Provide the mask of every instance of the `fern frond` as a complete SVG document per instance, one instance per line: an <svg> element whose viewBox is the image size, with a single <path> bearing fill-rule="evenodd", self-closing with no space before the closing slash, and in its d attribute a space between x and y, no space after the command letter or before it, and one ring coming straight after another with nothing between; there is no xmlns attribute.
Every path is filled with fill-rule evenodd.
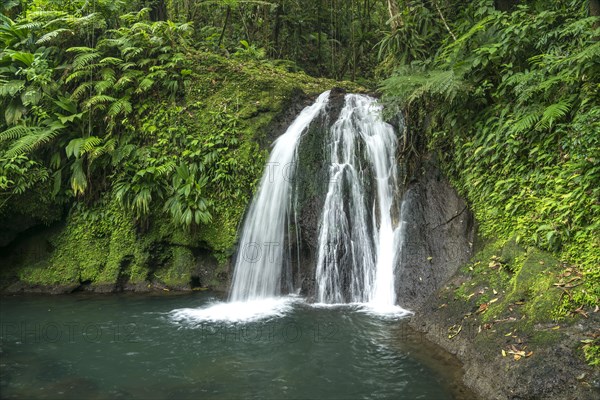
<svg viewBox="0 0 600 400"><path fill-rule="evenodd" d="M124 57L126 60L130 60L136 57L143 52L143 48L139 47L127 47L122 50L121 53Z"/></svg>
<svg viewBox="0 0 600 400"><path fill-rule="evenodd" d="M136 93L141 93L145 92L151 88L154 85L155 81L147 77L140 82L136 91Z"/></svg>
<svg viewBox="0 0 600 400"><path fill-rule="evenodd" d="M99 94L101 94L112 87L113 87L113 82L105 80L101 81L98 81L94 86L95 92Z"/></svg>
<svg viewBox="0 0 600 400"><path fill-rule="evenodd" d="M92 82L87 81L83 83L76 88L71 95L71 99L76 100L78 100L82 98L85 94L90 92L90 90L92 87Z"/></svg>
<svg viewBox="0 0 600 400"><path fill-rule="evenodd" d="M112 155L112 165L115 166L121 163L125 159L131 156L136 150L137 146L133 144L124 144L126 145L121 145L116 148Z"/></svg>
<svg viewBox="0 0 600 400"><path fill-rule="evenodd" d="M551 128L557 120L564 118L570 111L572 106L572 102L570 99L566 99L551 105L547 107L544 111L540 120L537 125L538 128L545 129Z"/></svg>
<svg viewBox="0 0 600 400"><path fill-rule="evenodd" d="M109 82L114 83L116 79L116 73L114 69L110 68L103 68L100 72L101 75L103 80L107 81L111 81Z"/></svg>
<svg viewBox="0 0 600 400"><path fill-rule="evenodd" d="M106 95L96 95L92 97L85 103L85 107L90 107L95 106L101 104L110 103L115 101L117 100L113 97Z"/></svg>
<svg viewBox="0 0 600 400"><path fill-rule="evenodd" d="M99 61L99 64L104 65L119 65L123 64L123 60L119 58L113 57L106 57Z"/></svg>
<svg viewBox="0 0 600 400"><path fill-rule="evenodd" d="M46 34L39 38L36 42L37 45L42 45L51 42L59 36L64 33L72 33L72 29L61 28L50 32Z"/></svg>
<svg viewBox="0 0 600 400"><path fill-rule="evenodd" d="M67 76L65 79L65 83L69 83L74 80L77 80L83 77L89 77L90 71L82 70L77 70L79 71L75 71Z"/></svg>
<svg viewBox="0 0 600 400"><path fill-rule="evenodd" d="M58 135L59 131L58 129L43 127L31 127L29 133L19 138L5 154L5 156L9 158L25 153L29 153L35 150L41 146L53 140Z"/></svg>
<svg viewBox="0 0 600 400"><path fill-rule="evenodd" d="M84 53L77 56L73 61L73 66L77 71L77 69L81 69L87 66L93 62L95 60L100 57L100 54L96 52L92 52L94 53Z"/></svg>
<svg viewBox="0 0 600 400"><path fill-rule="evenodd" d="M96 51L96 49L90 47L84 46L74 46L76 47L71 47L66 50L66 52L70 52L78 54L84 54L95 53Z"/></svg>
<svg viewBox="0 0 600 400"><path fill-rule="evenodd" d="M117 115L121 114L126 115L132 111L132 106L129 101L129 97L126 97L119 99L112 104L109 109L107 113L111 118L115 118Z"/></svg>
<svg viewBox="0 0 600 400"><path fill-rule="evenodd" d="M129 84L133 82L137 77L137 76L141 75L141 72L136 70L131 70L133 71L128 71L127 73L120 77L114 85L115 89L119 90L125 87Z"/></svg>
<svg viewBox="0 0 600 400"><path fill-rule="evenodd" d="M176 168L176 164L172 161L170 161L156 168L156 176L165 176L169 174Z"/></svg>
<svg viewBox="0 0 600 400"><path fill-rule="evenodd" d="M31 133L31 128L25 125L18 125L7 129L0 133L0 142L17 139Z"/></svg>
<svg viewBox="0 0 600 400"><path fill-rule="evenodd" d="M532 129L541 118L541 113L535 110L531 110L533 111L528 112L523 115L510 126L509 127L509 131L515 133L515 134L522 133L526 132Z"/></svg>
<svg viewBox="0 0 600 400"><path fill-rule="evenodd" d="M102 139L99 138L95 136L91 136L86 138L85 139L81 146L81 154L86 154L91 152L97 148L101 143L102 145Z"/></svg>
<svg viewBox="0 0 600 400"><path fill-rule="evenodd" d="M94 148L94 149L89 152L89 158L90 162L92 162L97 159L106 154L110 154L111 153L115 150L116 146L117 143L115 139L109 139L103 146Z"/></svg>

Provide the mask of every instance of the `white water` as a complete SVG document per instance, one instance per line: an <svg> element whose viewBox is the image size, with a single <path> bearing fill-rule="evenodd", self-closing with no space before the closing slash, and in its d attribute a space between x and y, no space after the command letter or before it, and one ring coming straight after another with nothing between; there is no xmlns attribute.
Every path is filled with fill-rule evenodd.
<svg viewBox="0 0 600 400"><path fill-rule="evenodd" d="M396 299L394 273L396 250L401 248L403 232L400 224L393 221L394 195L398 184L395 158L397 142L392 126L382 120L381 107L372 97L351 94L345 96L345 104L337 120L326 134L329 148L329 184L320 220L319 243L316 271L316 307L330 307L344 304L369 313L398 317L410 313L395 305ZM300 136L326 107L330 92L324 92L312 106L304 109L283 135L276 140L268 163L243 225L234 272L229 303L216 302L207 308L173 310L171 317L175 320L185 322L213 321L246 322L285 314L298 299L292 296L281 297L284 274L284 270L291 257L284 245L285 230L292 224L297 228L296 217L292 212L292 181Z"/></svg>
<svg viewBox="0 0 600 400"><path fill-rule="evenodd" d="M397 142L392 126L382 121L381 108L374 99L367 96L350 94L346 96L345 105L332 129L330 137L330 182L321 218L318 259L316 272L317 300L321 303L365 303L369 309L384 313L405 311L395 306L396 298L394 283L395 234L401 233L392 221L394 193L397 189L397 175L395 158ZM367 194L367 184L373 184L375 190L371 190L375 196L371 206Z"/></svg>
<svg viewBox="0 0 600 400"><path fill-rule="evenodd" d="M186 308L176 309L169 313L169 317L173 321L190 325L194 325L200 322L218 322L222 321L227 323L252 322L267 318L279 317L283 316L292 310L294 304L302 301L302 299L292 296L285 297L273 297L246 301L226 302L213 302L209 307L195 308Z"/></svg>
<svg viewBox="0 0 600 400"><path fill-rule="evenodd" d="M289 214L293 170L300 136L325 107L329 98L329 92L324 92L314 104L304 109L289 127L285 133L276 140L258 190L253 200L243 226L232 283L230 301L239 302L274 297L281 294L282 267L284 263L284 235Z"/></svg>

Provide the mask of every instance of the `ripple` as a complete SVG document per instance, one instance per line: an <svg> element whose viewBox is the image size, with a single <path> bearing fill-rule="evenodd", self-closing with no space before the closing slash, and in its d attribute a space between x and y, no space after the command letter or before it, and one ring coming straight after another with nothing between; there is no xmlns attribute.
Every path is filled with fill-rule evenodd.
<svg viewBox="0 0 600 400"><path fill-rule="evenodd" d="M363 312L372 316L380 317L388 319L395 319L404 318L414 314L413 312L396 305L392 305L372 303L314 303L309 305L314 308L332 309L339 308L343 308Z"/></svg>

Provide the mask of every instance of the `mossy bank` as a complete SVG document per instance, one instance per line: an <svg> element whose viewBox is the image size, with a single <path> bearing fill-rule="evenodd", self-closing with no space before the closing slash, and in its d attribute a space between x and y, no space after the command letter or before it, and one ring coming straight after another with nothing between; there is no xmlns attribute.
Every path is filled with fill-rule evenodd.
<svg viewBox="0 0 600 400"><path fill-rule="evenodd" d="M490 399L595 399L600 393L600 370L598 360L600 312L597 307L572 306L572 299L581 295L583 276L577 266L565 264L549 253L532 247L524 248L513 241L490 240L478 244L477 254L419 309L411 321L411 325L418 330L426 333L426 337L459 357L464 364L466 384L483 398Z"/></svg>

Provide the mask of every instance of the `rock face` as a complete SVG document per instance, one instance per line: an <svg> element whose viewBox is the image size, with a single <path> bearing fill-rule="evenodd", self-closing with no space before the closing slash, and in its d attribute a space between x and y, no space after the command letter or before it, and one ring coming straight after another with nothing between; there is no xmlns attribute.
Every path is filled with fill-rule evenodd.
<svg viewBox="0 0 600 400"><path fill-rule="evenodd" d="M326 112L313 122L306 133L302 137L299 145L297 170L294 185L294 195L296 199L296 220L297 226L293 227L287 240L291 245L293 254L297 255L294 267L295 287L300 287L303 295L310 297L314 294L315 280L315 270L318 254L319 224L328 186L327 143L327 132L336 120L344 104L344 89L333 88L331 92ZM298 231L297 241L295 236Z"/></svg>
<svg viewBox="0 0 600 400"><path fill-rule="evenodd" d="M410 309L417 309L455 273L459 266L467 262L471 255L474 236L474 219L465 202L450 185L432 162L424 162L421 175L413 182L409 184L402 198L402 212L401 210L403 240L396 253L396 290L399 304Z"/></svg>
<svg viewBox="0 0 600 400"><path fill-rule="evenodd" d="M402 212L404 240L396 250L396 290L399 304L409 308L417 308L455 273L458 267L466 262L471 255L474 232L474 220L466 204L437 169L435 161L424 155L418 160L411 160L417 166L410 182L406 183L397 195L396 204L402 204ZM296 225L290 230L293 235L287 238L300 265L295 265L296 287L301 287L301 293L309 298L314 295L316 262L318 247L319 224L328 184L328 177L326 133L337 118L344 103L344 91L333 89L327 111L319 120L315 121L303 136L299 148L297 173L295 187L297 203ZM366 191L374 191L373 187L366 186ZM297 242L294 236L297 231L299 235Z"/></svg>

